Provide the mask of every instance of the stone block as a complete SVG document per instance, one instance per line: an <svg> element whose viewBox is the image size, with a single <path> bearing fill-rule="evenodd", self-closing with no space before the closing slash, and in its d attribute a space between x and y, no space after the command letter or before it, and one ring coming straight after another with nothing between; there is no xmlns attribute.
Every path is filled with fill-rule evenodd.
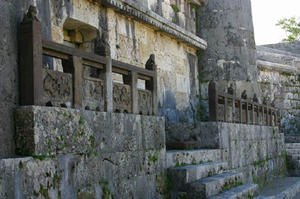
<svg viewBox="0 0 300 199"><path fill-rule="evenodd" d="M217 149L201 149L199 150L171 150L167 151L166 156L166 164L167 168L181 165L190 164L198 164L210 161L214 162L218 162L221 161L221 150Z"/></svg>
<svg viewBox="0 0 300 199"><path fill-rule="evenodd" d="M194 199L199 198L207 198L211 196L215 195L223 191L227 188L231 186L241 185L244 182L242 181L243 177L242 173L228 172L229 173L224 173L210 177L201 179L201 180L193 182L188 185L188 198Z"/></svg>
<svg viewBox="0 0 300 199"><path fill-rule="evenodd" d="M160 150L165 148L164 119L159 117L149 116L143 116L130 114L120 114L100 112L70 109L31 106L27 107L21 107L16 110L15 119L16 117L16 142L19 155L43 155L64 154L68 153L75 154L87 154L103 152L116 152L139 151L152 149L156 149Z"/></svg>
<svg viewBox="0 0 300 199"><path fill-rule="evenodd" d="M168 169L168 172L172 181L172 182L176 182L172 188L176 190L181 190L183 189L185 184L190 183L197 180L221 173L227 169L227 163L223 162L207 162L209 163L191 165L185 166L173 167Z"/></svg>

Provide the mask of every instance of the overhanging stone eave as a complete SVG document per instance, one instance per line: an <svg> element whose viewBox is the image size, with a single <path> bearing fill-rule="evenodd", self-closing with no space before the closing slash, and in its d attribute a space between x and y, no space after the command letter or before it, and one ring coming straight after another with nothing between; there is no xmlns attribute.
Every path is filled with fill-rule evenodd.
<svg viewBox="0 0 300 199"><path fill-rule="evenodd" d="M282 64L271 62L261 60L257 60L257 65L259 69L263 69L272 71L276 71L281 72L295 74L297 75L300 74L300 71L295 67L288 65Z"/></svg>
<svg viewBox="0 0 300 199"><path fill-rule="evenodd" d="M95 0L109 7L115 8L124 13L136 18L137 19L157 28L158 29L166 33L195 47L199 49L205 50L207 47L207 42L203 39L186 30L171 22L170 22L161 16L150 10L146 9L142 7L138 7L138 8L134 5L127 3L122 2L119 0Z"/></svg>

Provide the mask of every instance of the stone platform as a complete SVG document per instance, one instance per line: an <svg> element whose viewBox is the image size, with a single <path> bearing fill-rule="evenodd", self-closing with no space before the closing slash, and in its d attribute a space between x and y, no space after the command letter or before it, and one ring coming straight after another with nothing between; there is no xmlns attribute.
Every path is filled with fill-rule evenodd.
<svg viewBox="0 0 300 199"><path fill-rule="evenodd" d="M32 157L26 157L7 159L0 159L0 198L8 199L13 198L25 199L34 197L54 199L58 198L71 199L80 199L93 198L97 199L108 198L144 198L148 199L161 198L165 192L165 146L164 119L159 117L128 114L110 113L59 108L29 106L18 108L15 113L16 125L16 138L19 155Z"/></svg>

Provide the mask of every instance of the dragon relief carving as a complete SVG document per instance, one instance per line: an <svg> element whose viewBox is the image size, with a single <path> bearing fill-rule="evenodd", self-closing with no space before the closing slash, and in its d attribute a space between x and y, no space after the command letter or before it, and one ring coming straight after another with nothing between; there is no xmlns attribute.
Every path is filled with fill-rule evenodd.
<svg viewBox="0 0 300 199"><path fill-rule="evenodd" d="M139 90L138 93L139 113L145 115L151 115L152 113L152 93L149 91L143 90Z"/></svg>
<svg viewBox="0 0 300 199"><path fill-rule="evenodd" d="M91 110L104 110L104 82L101 80L93 81L89 80L85 79L87 80L84 80L84 93L83 104L86 109Z"/></svg>
<svg viewBox="0 0 300 199"><path fill-rule="evenodd" d="M72 78L69 74L65 74L60 72L47 70L46 69L44 73L43 88L45 93L45 97L48 99L45 101L57 102L60 104L73 101L72 100Z"/></svg>
<svg viewBox="0 0 300 199"><path fill-rule="evenodd" d="M114 107L115 111L124 112L131 112L131 90L129 86L127 85L126 85L115 83L113 87L113 95Z"/></svg>

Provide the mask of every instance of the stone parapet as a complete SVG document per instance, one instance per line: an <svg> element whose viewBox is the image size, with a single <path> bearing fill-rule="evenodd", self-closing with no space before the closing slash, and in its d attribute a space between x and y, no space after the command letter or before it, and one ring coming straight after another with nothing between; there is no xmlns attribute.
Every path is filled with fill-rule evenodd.
<svg viewBox="0 0 300 199"><path fill-rule="evenodd" d="M222 150L222 155L223 161L227 161L231 169L239 171L243 171L245 180L245 182L253 182L260 185L263 185L275 179L279 176L284 176L286 169L285 160L284 137L282 133L279 133L278 127L259 126L242 124L236 124L216 122L204 122L199 124L199 132L195 133L200 144L199 147L208 148L218 148Z"/></svg>
<svg viewBox="0 0 300 199"><path fill-rule="evenodd" d="M84 111L72 109L35 106L19 107L15 112L16 126L16 137L17 153L20 155L38 155L73 154L87 154L107 152L109 153L120 152L154 150L165 150L164 118L159 117L135 115L89 111Z"/></svg>
<svg viewBox="0 0 300 199"><path fill-rule="evenodd" d="M28 155L33 157L5 159L0 159L0 185L0 198L30 198L34 196L44 198L63 198L67 199L82 198L145 198L149 199L162 197L166 190L164 184L165 180L166 158L164 121L162 117L136 115L132 114L108 113L74 109L34 106L18 107L15 112L16 130L16 142L18 155Z"/></svg>

